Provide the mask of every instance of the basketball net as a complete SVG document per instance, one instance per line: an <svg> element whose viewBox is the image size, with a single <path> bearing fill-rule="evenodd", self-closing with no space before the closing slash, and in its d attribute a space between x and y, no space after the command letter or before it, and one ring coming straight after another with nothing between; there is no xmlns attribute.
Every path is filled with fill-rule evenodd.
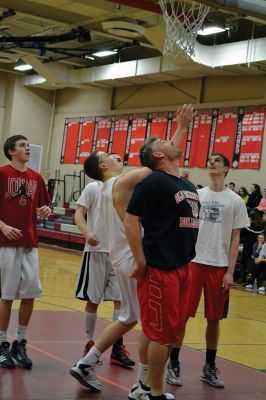
<svg viewBox="0 0 266 400"><path fill-rule="evenodd" d="M172 55L174 56L181 55L185 57L191 57L195 55L195 50L194 50L197 34L201 27L211 7L193 1L189 3L183 0L158 0L161 8L166 26L166 36L163 55Z"/></svg>

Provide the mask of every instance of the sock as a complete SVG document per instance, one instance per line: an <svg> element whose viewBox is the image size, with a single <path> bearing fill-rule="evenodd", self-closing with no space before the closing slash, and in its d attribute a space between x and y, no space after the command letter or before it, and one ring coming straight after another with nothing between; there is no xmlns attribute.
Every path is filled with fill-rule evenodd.
<svg viewBox="0 0 266 400"><path fill-rule="evenodd" d="M215 362L216 354L217 350L206 349L206 363L209 364L215 364Z"/></svg>
<svg viewBox="0 0 266 400"><path fill-rule="evenodd" d="M180 348L174 347L171 352L170 357L170 359L173 365L174 364L178 361L179 361L179 356Z"/></svg>
<svg viewBox="0 0 266 400"><path fill-rule="evenodd" d="M0 343L6 342L7 340L7 331L0 331Z"/></svg>
<svg viewBox="0 0 266 400"><path fill-rule="evenodd" d="M151 388L147 386L141 382L140 381L141 388L146 391L150 391L151 389Z"/></svg>
<svg viewBox="0 0 266 400"><path fill-rule="evenodd" d="M93 346L87 354L86 356L79 360L78 365L81 364L85 363L86 364L90 364L94 366L96 364L100 357L102 353L94 346Z"/></svg>
<svg viewBox="0 0 266 400"><path fill-rule="evenodd" d="M148 365L143 364L139 362L137 375L136 382L140 382L138 381L144 382L145 380L146 375L148 371Z"/></svg>
<svg viewBox="0 0 266 400"><path fill-rule="evenodd" d="M25 339L26 332L27 330L27 326L25 326L18 324L16 330L15 336L15 340L17 340L19 342L23 340L24 339Z"/></svg>
<svg viewBox="0 0 266 400"><path fill-rule="evenodd" d="M120 337L113 345L113 350L117 350L119 347L123 345L123 337Z"/></svg>
<svg viewBox="0 0 266 400"><path fill-rule="evenodd" d="M113 312L113 321L119 320L118 319L118 318L120 314L120 309L114 309Z"/></svg>
<svg viewBox="0 0 266 400"><path fill-rule="evenodd" d="M90 313L86 311L85 312L85 331L87 335L87 339L89 340L93 340L95 328L97 317L97 313Z"/></svg>
<svg viewBox="0 0 266 400"><path fill-rule="evenodd" d="M166 394L164 394L157 396L153 396L150 394L148 394L148 398L151 400L165 400L167 399L165 395Z"/></svg>

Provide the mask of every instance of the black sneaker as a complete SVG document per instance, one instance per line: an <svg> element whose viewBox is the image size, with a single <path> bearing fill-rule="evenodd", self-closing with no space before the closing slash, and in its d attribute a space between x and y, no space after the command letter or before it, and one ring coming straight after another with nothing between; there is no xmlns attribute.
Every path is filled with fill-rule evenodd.
<svg viewBox="0 0 266 400"><path fill-rule="evenodd" d="M16 340L12 343L11 354L12 357L23 367L27 369L31 369L32 367L32 361L28 358L26 350L26 344L27 342L24 338L23 340L19 342Z"/></svg>
<svg viewBox="0 0 266 400"><path fill-rule="evenodd" d="M132 367L136 364L135 363L134 361L130 359L130 356L124 345L121 345L117 347L115 345L112 349L112 354L111 352L110 362L111 364L115 364L120 366L128 368L128 367Z"/></svg>
<svg viewBox="0 0 266 400"><path fill-rule="evenodd" d="M0 367L4 368L13 369L16 367L14 362L12 359L9 348L10 347L10 343L6 341L0 344Z"/></svg>
<svg viewBox="0 0 266 400"><path fill-rule="evenodd" d="M224 386L224 382L221 378L220 380L217 375L221 373L220 372L216 366L215 364L210 364L206 363L203 369L203 375L201 376L201 380L208 383L213 386L216 387L223 388Z"/></svg>

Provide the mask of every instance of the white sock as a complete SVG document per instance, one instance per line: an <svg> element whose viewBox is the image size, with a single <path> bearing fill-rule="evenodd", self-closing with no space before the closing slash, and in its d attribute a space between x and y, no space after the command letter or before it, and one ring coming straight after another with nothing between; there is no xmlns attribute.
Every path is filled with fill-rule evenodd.
<svg viewBox="0 0 266 400"><path fill-rule="evenodd" d="M85 331L87 335L87 339L89 340L93 340L96 323L97 317L97 313L90 313L86 311L85 312Z"/></svg>
<svg viewBox="0 0 266 400"><path fill-rule="evenodd" d="M93 346L87 354L87 355L78 361L78 365L81 364L85 363L86 364L90 364L94 366L96 364L100 357L102 353L94 346Z"/></svg>
<svg viewBox="0 0 266 400"><path fill-rule="evenodd" d="M0 343L6 342L7 340L7 331L0 331Z"/></svg>
<svg viewBox="0 0 266 400"><path fill-rule="evenodd" d="M120 309L114 309L113 312L113 321L119 320L118 319L118 318L120 314Z"/></svg>
<svg viewBox="0 0 266 400"><path fill-rule="evenodd" d="M27 328L27 326L23 326L18 324L16 330L15 336L15 340L17 340L19 342L23 340L24 339L25 339Z"/></svg>
<svg viewBox="0 0 266 400"><path fill-rule="evenodd" d="M143 383L145 379L146 375L148 371L148 365L143 364L139 362L138 369L138 371L136 381L137 382L141 381Z"/></svg>

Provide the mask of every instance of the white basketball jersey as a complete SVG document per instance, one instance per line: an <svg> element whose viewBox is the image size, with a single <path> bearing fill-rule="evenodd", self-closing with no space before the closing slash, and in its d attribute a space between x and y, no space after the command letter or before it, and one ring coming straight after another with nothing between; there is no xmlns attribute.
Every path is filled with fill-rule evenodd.
<svg viewBox="0 0 266 400"><path fill-rule="evenodd" d="M110 260L113 265L117 265L129 258L133 257L131 250L126 237L124 226L118 214L113 205L113 186L115 182L119 177L114 177L104 182L102 189L100 205L100 214L102 217L107 230L108 240L108 245Z"/></svg>

